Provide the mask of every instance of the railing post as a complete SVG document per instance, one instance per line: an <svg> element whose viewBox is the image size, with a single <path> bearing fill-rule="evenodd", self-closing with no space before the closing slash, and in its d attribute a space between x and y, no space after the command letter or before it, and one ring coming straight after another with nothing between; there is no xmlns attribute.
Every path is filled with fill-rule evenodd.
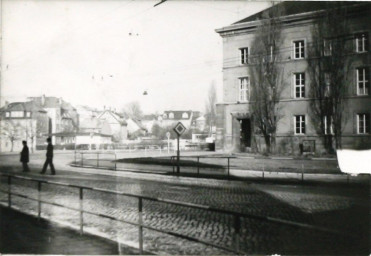
<svg viewBox="0 0 371 256"><path fill-rule="evenodd" d="M76 149L74 152L74 159L75 161L74 160L75 166L77 164L76 159Z"/></svg>
<svg viewBox="0 0 371 256"><path fill-rule="evenodd" d="M81 186L79 189L79 199L80 215L80 233L82 236L83 232L83 189Z"/></svg>
<svg viewBox="0 0 371 256"><path fill-rule="evenodd" d="M81 167L83 167L83 152L81 152Z"/></svg>
<svg viewBox="0 0 371 256"><path fill-rule="evenodd" d="M8 176L8 207L11 208L11 176Z"/></svg>
<svg viewBox="0 0 371 256"><path fill-rule="evenodd" d="M198 155L197 160L197 173L199 176L200 169L199 162L200 158Z"/></svg>
<svg viewBox="0 0 371 256"><path fill-rule="evenodd" d="M42 218L41 217L41 183L42 185L41 181L38 181L38 219Z"/></svg>
<svg viewBox="0 0 371 256"><path fill-rule="evenodd" d="M116 162L117 158L116 157L116 153L114 153L115 158L114 167L115 172L117 170L117 166Z"/></svg>
<svg viewBox="0 0 371 256"><path fill-rule="evenodd" d="M263 162L263 168L262 177L263 181L265 177L264 178L265 172L265 167Z"/></svg>
<svg viewBox="0 0 371 256"><path fill-rule="evenodd" d="M138 205L139 223L139 254L143 254L143 229L142 224L143 226L143 222L142 207L143 209L142 201L142 197L138 197Z"/></svg>
<svg viewBox="0 0 371 256"><path fill-rule="evenodd" d="M304 164L302 164L302 170L301 181L304 182Z"/></svg>
<svg viewBox="0 0 371 256"><path fill-rule="evenodd" d="M99 153L97 153L97 167L99 167Z"/></svg>
<svg viewBox="0 0 371 256"><path fill-rule="evenodd" d="M227 157L228 163L228 179L230 176L230 159L231 158Z"/></svg>
<svg viewBox="0 0 371 256"><path fill-rule="evenodd" d="M174 162L174 158L175 157L171 156L171 160L173 168L173 174L175 174L175 167Z"/></svg>
<svg viewBox="0 0 371 256"><path fill-rule="evenodd" d="M235 242L235 251L239 251L240 249L240 219L239 215L235 214L237 215L234 215L234 224L235 234L234 238Z"/></svg>

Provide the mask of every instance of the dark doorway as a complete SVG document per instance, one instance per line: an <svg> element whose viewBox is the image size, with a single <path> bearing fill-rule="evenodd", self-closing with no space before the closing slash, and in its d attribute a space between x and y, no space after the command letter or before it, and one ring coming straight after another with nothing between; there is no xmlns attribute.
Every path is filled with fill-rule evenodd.
<svg viewBox="0 0 371 256"><path fill-rule="evenodd" d="M249 119L240 119L241 128L240 133L240 143L241 147L243 150L247 147L251 147L251 120Z"/></svg>

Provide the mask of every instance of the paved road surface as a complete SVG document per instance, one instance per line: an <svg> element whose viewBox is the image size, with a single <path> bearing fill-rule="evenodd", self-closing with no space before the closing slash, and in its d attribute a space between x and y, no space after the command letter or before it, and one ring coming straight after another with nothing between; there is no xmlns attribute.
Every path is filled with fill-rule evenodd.
<svg viewBox="0 0 371 256"><path fill-rule="evenodd" d="M36 173L27 174L27 176L109 189L119 191L213 206L220 208L274 217L336 229L351 236L333 235L290 227L286 227L259 221L245 220L241 223L242 230L241 247L246 253L315 254L334 254L344 252L368 253L369 249L368 239L369 215L369 195L367 187L358 188L353 186L283 186L207 180L202 183L188 179L188 182L162 182L161 178L145 179L111 175L97 175L101 170L82 173L70 172L68 168L57 163L57 176L42 176ZM221 214L211 214L198 210L191 210L186 208L151 202L144 202L144 220L146 224L228 246L232 245L234 232L232 218ZM126 197L111 196L90 192L84 196L84 208L132 221L137 221L137 201ZM156 253L189 254L225 254L225 252L152 232L145 232L145 249ZM121 240L132 246L137 246L137 228L90 216L86 216L84 220L87 226L86 230L104 235L114 240ZM78 207L78 195L76 190L44 185L42 197L52 201ZM78 214L57 207L43 206L43 216L63 223L78 226ZM12 188L17 192L36 196L36 186L20 181ZM18 198L14 203L24 211L35 212L36 205ZM6 157L7 164L17 163L16 159ZM19 168L6 168L11 172L19 172ZM36 165L30 167L34 169L44 160L40 159ZM6 188L4 178L1 183L2 189ZM58 157L67 159L72 156L64 155ZM4 195L1 200L6 203Z"/></svg>

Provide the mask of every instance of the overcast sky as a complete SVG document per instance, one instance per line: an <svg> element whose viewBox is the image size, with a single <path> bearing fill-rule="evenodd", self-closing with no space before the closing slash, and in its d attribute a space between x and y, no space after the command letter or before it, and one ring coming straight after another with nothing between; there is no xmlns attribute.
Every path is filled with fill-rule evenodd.
<svg viewBox="0 0 371 256"><path fill-rule="evenodd" d="M113 1L73 0L33 1L3 0L2 11L3 31L2 40L2 66L1 103L24 100L28 97L41 95L61 97L75 105L87 105L100 108L106 105L120 110L129 101L138 101L146 113L166 110L189 109L203 111L210 84L214 82L218 91L218 101L221 101L222 77L222 39L214 30L228 25L267 7L268 2L236 1L189 1L170 0L156 7L152 6L160 1L119 0ZM148 96L143 95L144 90L148 90Z"/></svg>

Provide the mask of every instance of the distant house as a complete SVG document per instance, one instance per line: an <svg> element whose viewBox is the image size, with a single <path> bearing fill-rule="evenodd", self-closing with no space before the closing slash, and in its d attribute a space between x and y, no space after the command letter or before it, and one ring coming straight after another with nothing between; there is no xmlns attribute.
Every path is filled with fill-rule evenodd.
<svg viewBox="0 0 371 256"><path fill-rule="evenodd" d="M79 128L79 132L89 132L100 133L109 135L113 135L114 134L112 130L110 125L107 120L101 119L95 118L97 117L93 117L89 119L83 119L80 123Z"/></svg>
<svg viewBox="0 0 371 256"><path fill-rule="evenodd" d="M0 109L0 152L9 151L18 151L22 149L22 140L26 140L30 149L35 149L37 145L44 144L49 131L49 119L46 110L34 102L31 101L27 102L16 102L7 104Z"/></svg>
<svg viewBox="0 0 371 256"><path fill-rule="evenodd" d="M49 118L49 133L51 134L61 132L70 132L78 130L78 118L79 120L78 114L75 108L69 103L65 101L61 98L55 97L47 97L43 95L39 97L29 97L29 101L30 100L35 103L39 106L46 110ZM55 137L51 135L52 139L52 142L55 143Z"/></svg>
<svg viewBox="0 0 371 256"><path fill-rule="evenodd" d="M98 114L97 119L102 125L101 133L106 133L113 136L113 141L116 142L122 142L126 140L128 136L128 124L123 117L123 116L111 110L108 110L108 109Z"/></svg>
<svg viewBox="0 0 371 256"><path fill-rule="evenodd" d="M132 139L137 137L140 136L144 136L146 135L148 131L146 127L140 122L142 121L135 118L127 118L126 121L127 123L128 137Z"/></svg>
<svg viewBox="0 0 371 256"><path fill-rule="evenodd" d="M79 118L79 123L80 125L82 121L86 119L91 119L95 117L97 117L100 112L100 111L95 108L93 108L88 106L80 105L79 105L75 107L75 108L78 114Z"/></svg>
<svg viewBox="0 0 371 256"><path fill-rule="evenodd" d="M197 118L192 122L192 126L197 129L203 131L205 130L206 126L206 120L205 116L201 116Z"/></svg>
<svg viewBox="0 0 371 256"><path fill-rule="evenodd" d="M158 121L156 114L155 116L155 114L152 114L148 115L144 115L141 120L141 123L145 128L148 132L150 132L152 131L152 127L159 122Z"/></svg>
<svg viewBox="0 0 371 256"><path fill-rule="evenodd" d="M103 134L99 133L91 132L64 132L60 133L51 134L56 138L56 145L62 149L97 149L104 148L111 144L112 144L112 135Z"/></svg>

